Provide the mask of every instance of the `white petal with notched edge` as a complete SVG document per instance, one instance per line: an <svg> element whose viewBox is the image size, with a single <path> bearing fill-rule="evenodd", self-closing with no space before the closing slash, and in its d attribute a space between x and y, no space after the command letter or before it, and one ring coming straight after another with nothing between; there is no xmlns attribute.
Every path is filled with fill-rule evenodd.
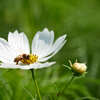
<svg viewBox="0 0 100 100"><path fill-rule="evenodd" d="M49 32L48 29L45 28L42 32L37 32L37 33L34 38L32 44L32 53L36 53L34 54L39 55L39 61L42 62L43 62L49 59L57 53L63 46L66 42L65 37L66 39L66 35L64 35L59 38L54 42L54 32L53 31Z"/></svg>
<svg viewBox="0 0 100 100"><path fill-rule="evenodd" d="M38 57L43 57L48 55L48 51L49 53L50 51L51 50L54 39L54 32L52 31L49 32L47 28L46 28L42 31L44 32L37 32L33 40L32 45L32 53L34 53L38 55L40 56ZM35 42L34 43L34 41L35 41Z"/></svg>
<svg viewBox="0 0 100 100"><path fill-rule="evenodd" d="M12 48L12 49L16 50L16 54L19 55L24 53L29 54L30 53L29 44L28 40L26 36L23 32L19 34L18 31L16 31L13 33L9 32L8 38L8 42L9 44Z"/></svg>
<svg viewBox="0 0 100 100"><path fill-rule="evenodd" d="M30 69L36 69L41 68L48 67L56 63L57 62L48 62L44 63L38 63L27 65L18 65L6 63L2 63L0 66L0 68L4 68L17 69L27 69L25 70Z"/></svg>
<svg viewBox="0 0 100 100"><path fill-rule="evenodd" d="M14 52L9 45L7 41L1 38L0 39L0 61L7 63L11 63L12 62L13 63L14 56L15 58L16 56Z"/></svg>

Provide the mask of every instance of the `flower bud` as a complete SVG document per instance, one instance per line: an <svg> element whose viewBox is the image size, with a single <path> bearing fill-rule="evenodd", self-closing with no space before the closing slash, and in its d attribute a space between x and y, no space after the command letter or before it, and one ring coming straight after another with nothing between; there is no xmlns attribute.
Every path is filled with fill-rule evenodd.
<svg viewBox="0 0 100 100"><path fill-rule="evenodd" d="M82 63L75 62L72 66L73 70L81 74L84 74L82 73L86 72L87 68L86 64Z"/></svg>

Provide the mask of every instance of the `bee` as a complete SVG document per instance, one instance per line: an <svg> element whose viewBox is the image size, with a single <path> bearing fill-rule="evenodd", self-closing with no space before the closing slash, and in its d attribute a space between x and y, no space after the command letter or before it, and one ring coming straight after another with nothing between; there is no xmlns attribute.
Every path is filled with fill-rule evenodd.
<svg viewBox="0 0 100 100"><path fill-rule="evenodd" d="M23 55L20 55L14 59L14 63L15 61L17 66L19 62L25 63L29 64L25 61L29 60L29 55L25 54L21 54Z"/></svg>

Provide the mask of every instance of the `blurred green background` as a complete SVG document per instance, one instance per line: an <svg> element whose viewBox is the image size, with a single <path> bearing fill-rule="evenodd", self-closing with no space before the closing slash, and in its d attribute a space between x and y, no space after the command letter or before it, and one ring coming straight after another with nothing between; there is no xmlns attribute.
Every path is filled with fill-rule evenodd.
<svg viewBox="0 0 100 100"><path fill-rule="evenodd" d="M0 0L0 37L7 39L8 33L9 31L13 32L13 31L17 30L20 32L25 32L29 39L31 44L31 42L33 37L36 32L40 30L41 31L46 27L50 30L54 30L56 38L66 33L68 35L66 44L60 52L49 61L57 60L56 61L58 62L54 66L36 71L37 80L40 88L41 93L43 100L99 100L100 96L100 0ZM18 70L14 70L0 69L0 100L36 100L35 89L33 81L31 76L31 72L30 71ZM87 64L88 68L88 73L86 77L80 78L76 78L68 88L66 88L62 95L60 95L57 99L56 97L57 91L61 90L63 85L65 84L69 81L71 77L71 73L63 66L63 64L67 64L68 66L68 59L75 61L76 57L77 58L79 62L83 62Z"/></svg>

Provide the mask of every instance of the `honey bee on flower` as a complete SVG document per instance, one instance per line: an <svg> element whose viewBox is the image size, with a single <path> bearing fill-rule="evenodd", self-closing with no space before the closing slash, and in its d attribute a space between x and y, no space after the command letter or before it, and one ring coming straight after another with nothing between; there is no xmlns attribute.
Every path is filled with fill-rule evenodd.
<svg viewBox="0 0 100 100"><path fill-rule="evenodd" d="M48 31L48 29L46 28L41 32L37 32L33 39L32 43L31 50L30 49L28 40L26 36L23 32L19 33L17 32L19 31L15 31L14 33L9 32L8 37L8 41L4 40L6 39L0 38L0 59L1 63L0 68L11 68L15 69L13 68L28 69L36 69L41 68L48 67L56 63L54 62L47 62L47 60L54 56L64 45L66 42L66 35L64 35L60 37L54 42L54 32L52 31ZM30 52L31 51L33 52Z"/></svg>

